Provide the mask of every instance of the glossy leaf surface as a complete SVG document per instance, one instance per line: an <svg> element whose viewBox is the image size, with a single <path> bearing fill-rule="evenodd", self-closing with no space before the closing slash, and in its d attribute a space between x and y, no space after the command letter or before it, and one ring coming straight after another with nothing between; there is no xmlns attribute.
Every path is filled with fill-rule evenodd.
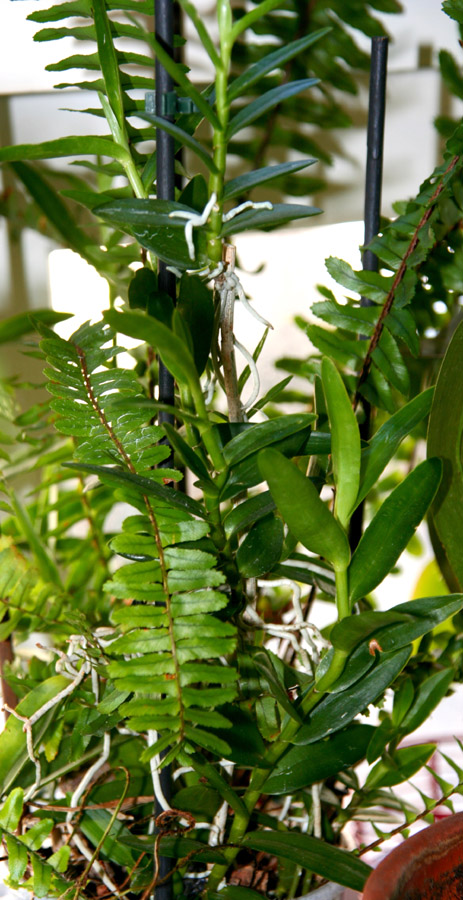
<svg viewBox="0 0 463 900"><path fill-rule="evenodd" d="M243 838L242 845L284 859L288 859L309 870L354 890L362 890L366 879L371 871L370 867L357 857L322 841L304 834L293 832L280 832L264 831L262 832L250 832Z"/></svg>
<svg viewBox="0 0 463 900"><path fill-rule="evenodd" d="M263 476L267 481L272 496L284 520L296 538L309 550L329 560L335 566L343 568L348 564L350 555L349 546L345 534L333 517L311 481L298 470L295 466L276 450L270 448L262 451L259 456L259 465Z"/></svg>
<svg viewBox="0 0 463 900"><path fill-rule="evenodd" d="M420 463L394 490L384 502L365 531L353 556L349 569L349 595L352 603L371 592L388 574L407 545L431 504L440 483L442 472L442 464L439 459L433 458Z"/></svg>
<svg viewBox="0 0 463 900"><path fill-rule="evenodd" d="M429 424L427 452L429 456L439 456L443 463L443 474L442 481L431 510L432 520L447 557L448 562L460 588L463 587L463 557L461 537L463 529L463 489L461 451L463 431L463 412L461 404L455 400L463 394L463 368L461 364L463 349L463 322L455 331L442 363L436 386Z"/></svg>
<svg viewBox="0 0 463 900"><path fill-rule="evenodd" d="M395 679L406 663L410 656L411 648L408 646L397 651L388 653L382 653L375 667L349 689L338 693L333 693L323 699L309 716L307 721L299 731L293 743L304 745L313 743L330 734L334 733L347 725L371 703L378 699Z"/></svg>
<svg viewBox="0 0 463 900"><path fill-rule="evenodd" d="M332 360L326 357L322 361L322 382L331 429L331 450L334 478L336 487L335 508L335 514L342 526L346 528L358 494L360 466L360 433L356 418L348 395L341 377Z"/></svg>
<svg viewBox="0 0 463 900"><path fill-rule="evenodd" d="M353 725L326 740L311 744L309 748L305 746L293 746L285 752L271 773L264 786L265 793L274 794L288 794L329 778L343 769L355 764L364 757L374 729L368 725Z"/></svg>

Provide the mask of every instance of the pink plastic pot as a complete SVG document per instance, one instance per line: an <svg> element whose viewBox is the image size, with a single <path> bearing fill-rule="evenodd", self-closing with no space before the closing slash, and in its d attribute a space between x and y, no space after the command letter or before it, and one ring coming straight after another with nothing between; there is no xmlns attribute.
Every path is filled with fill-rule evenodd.
<svg viewBox="0 0 463 900"><path fill-rule="evenodd" d="M432 825L409 838L396 848L380 863L367 880L363 895L363 900L463 900L463 812L450 816Z"/></svg>

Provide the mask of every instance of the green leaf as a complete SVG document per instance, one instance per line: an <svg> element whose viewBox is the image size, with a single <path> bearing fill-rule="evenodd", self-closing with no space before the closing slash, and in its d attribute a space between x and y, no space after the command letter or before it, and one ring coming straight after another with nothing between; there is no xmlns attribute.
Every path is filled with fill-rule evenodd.
<svg viewBox="0 0 463 900"><path fill-rule="evenodd" d="M125 131L125 116L123 96L120 81L119 69L110 21L107 14L105 0L93 0L92 8L98 48L98 58L105 84L107 97L112 110L116 117L120 129Z"/></svg>
<svg viewBox="0 0 463 900"><path fill-rule="evenodd" d="M56 872L61 873L66 872L68 866L71 853L71 847L68 845L63 845L54 853L48 858L48 863Z"/></svg>
<svg viewBox="0 0 463 900"><path fill-rule="evenodd" d="M34 895L40 900L47 897L50 888L52 873L51 867L45 864L38 856L34 855L31 857L33 877L33 885Z"/></svg>
<svg viewBox="0 0 463 900"><path fill-rule="evenodd" d="M188 467L198 478L213 486L214 484L210 476L206 466L199 454L193 450L174 427L166 421L163 425L170 444L180 457L184 465Z"/></svg>
<svg viewBox="0 0 463 900"><path fill-rule="evenodd" d="M329 560L336 568L345 569L349 562L350 552L346 535L334 518L326 505L321 499L313 483L277 450L268 447L259 454L259 465L262 475L266 479L273 498L284 520L293 534L308 550Z"/></svg>
<svg viewBox="0 0 463 900"><path fill-rule="evenodd" d="M50 159L69 156L106 156L126 163L131 161L130 154L126 149L109 138L93 135L65 137L37 144L24 144L0 148L0 162L21 162L28 160Z"/></svg>
<svg viewBox="0 0 463 900"><path fill-rule="evenodd" d="M322 361L322 382L331 429L331 449L334 479L336 488L335 514L342 527L346 529L358 494L360 466L360 434L358 424L348 395L341 377L332 360L326 357Z"/></svg>
<svg viewBox="0 0 463 900"><path fill-rule="evenodd" d="M196 211L182 204L171 201L144 199L122 199L95 206L93 212L105 221L134 236L142 246L151 251L169 265L182 269L205 266L207 262L205 228L194 231L195 259L191 260L184 233L186 221L178 217L174 218L169 214L181 211L185 211L196 215Z"/></svg>
<svg viewBox="0 0 463 900"><path fill-rule="evenodd" d="M238 569L245 578L259 577L271 571L275 564L279 562L283 550L284 532L283 521L273 516L268 516L253 526L239 547L236 557Z"/></svg>
<svg viewBox="0 0 463 900"><path fill-rule="evenodd" d="M184 274L180 280L178 293L177 308L188 326L193 344L193 354L198 374L202 374L208 362L214 330L214 305L212 291L197 276Z"/></svg>
<svg viewBox="0 0 463 900"><path fill-rule="evenodd" d="M256 521L266 516L275 509L275 503L269 491L264 491L253 497L249 498L236 506L229 512L224 521L225 534L228 539L238 532L245 530Z"/></svg>
<svg viewBox="0 0 463 900"><path fill-rule="evenodd" d="M359 643L367 638L372 634L387 625L398 622L413 623L412 617L403 612L397 612L395 607L388 611L368 611L358 615L350 616L335 624L330 633L330 640L335 648L350 651ZM413 637L405 642L410 643Z"/></svg>
<svg viewBox="0 0 463 900"><path fill-rule="evenodd" d="M284 682L281 678L273 661L273 654L264 648L255 651L252 656L252 660L254 665L265 678L269 686L271 694L278 702L289 716L300 724L302 720L295 706L289 699Z"/></svg>
<svg viewBox="0 0 463 900"><path fill-rule="evenodd" d="M6 791L14 781L24 765L28 760L26 745L26 739L23 729L23 723L14 717L10 716L0 736L0 782L2 793ZM62 690L69 685L69 679L58 675L47 679L29 693L18 705L17 712L21 715L30 716ZM38 744L46 730L50 721L50 714L40 719L34 727L34 745Z"/></svg>
<svg viewBox="0 0 463 900"><path fill-rule="evenodd" d="M4 829L8 831L16 831L23 812L24 800L24 793L22 788L15 788L9 795L0 809L0 829Z"/></svg>
<svg viewBox="0 0 463 900"><path fill-rule="evenodd" d="M394 490L384 502L365 531L353 556L349 569L349 595L352 603L369 593L386 577L407 545L425 514L437 491L442 476L442 463L438 458L432 458L420 463Z"/></svg>
<svg viewBox="0 0 463 900"><path fill-rule="evenodd" d="M11 164L13 169L37 204L58 233L70 247L80 253L85 259L94 264L99 263L103 268L105 261L101 251L90 235L80 228L70 214L68 209L54 188L50 186L45 178L35 168L24 162L15 162ZM50 309L49 315L53 313ZM34 310L33 315L37 315Z"/></svg>
<svg viewBox="0 0 463 900"><path fill-rule="evenodd" d="M8 864L10 877L13 882L19 882L23 877L27 867L28 855L26 847L16 838L10 835L4 835L8 857Z"/></svg>
<svg viewBox="0 0 463 900"><path fill-rule="evenodd" d="M151 42L156 56L161 64L173 79L184 91L186 95L194 102L198 109L214 128L221 129L221 124L215 112L203 96L186 76L182 67L176 63L158 40L152 37Z"/></svg>
<svg viewBox="0 0 463 900"><path fill-rule="evenodd" d="M171 297L165 292L158 290L158 284L157 277L154 271L147 267L142 267L135 272L133 277L130 282L128 290L128 298L130 309L143 309L151 316L159 320L169 328L172 320L172 315L174 306Z"/></svg>
<svg viewBox="0 0 463 900"><path fill-rule="evenodd" d="M159 847L160 855L169 858L182 858L196 851L192 858L205 863L209 862L223 864L225 860L224 855L218 849L210 847L206 844L194 839L172 835L161 838Z"/></svg>
<svg viewBox="0 0 463 900"><path fill-rule="evenodd" d="M361 480L359 492L357 499L357 505L365 498L389 462L394 456L401 442L422 420L429 413L434 393L434 388L430 387L413 399L388 419L372 437L367 448L362 451L361 464Z"/></svg>
<svg viewBox="0 0 463 900"><path fill-rule="evenodd" d="M212 158L206 149L194 137L174 123L163 117L150 113L139 111L136 116L150 122L157 127L169 134L183 146L188 147L206 166L211 173L217 174L217 168Z"/></svg>
<svg viewBox="0 0 463 900"><path fill-rule="evenodd" d="M391 610L394 614L405 614L408 621L393 623L383 626L377 635L378 640L384 650L391 651L405 646L430 631L439 624L459 611L463 604L463 595L459 594L436 597L428 597L406 602L398 605ZM369 613L362 613L357 618L361 618Z"/></svg>
<svg viewBox="0 0 463 900"><path fill-rule="evenodd" d="M119 486L125 486L143 495L152 496L169 506L188 512L201 518L206 518L207 514L199 502L178 491L174 491L157 483L152 479L137 475L117 467L103 466L81 463L67 463L65 467L84 471L98 475L103 482Z"/></svg>
<svg viewBox="0 0 463 900"><path fill-rule="evenodd" d="M302 726L294 740L294 744L301 745L311 744L341 729L347 725L361 712L383 695L386 688L390 686L407 662L411 653L411 647L407 646L397 651L381 653L379 660L371 670L352 686L344 691L330 694L323 699L308 717L307 723Z"/></svg>
<svg viewBox="0 0 463 900"><path fill-rule="evenodd" d="M410 387L410 380L408 371L396 342L391 333L385 328L382 332L379 342L372 354L373 363L377 366L389 383L404 395L408 394Z"/></svg>
<svg viewBox="0 0 463 900"><path fill-rule="evenodd" d="M267 229L277 227L296 220L306 218L320 213L322 210L316 207L298 204L282 203L277 203L272 205L272 209L249 209L238 214L232 219L224 223L220 237L225 237L251 229Z"/></svg>
<svg viewBox="0 0 463 900"><path fill-rule="evenodd" d="M230 704L219 707L220 712L228 719L231 727L226 729L214 729L215 733L226 741L229 746L229 759L246 768L260 765L265 752L265 746L253 716L246 709Z"/></svg>
<svg viewBox="0 0 463 900"><path fill-rule="evenodd" d="M392 284L392 277L388 279L378 273L366 271L354 271L348 263L334 257L329 257L325 263L328 272L334 280L343 286L360 294L367 297L377 303L382 303L387 295L390 284Z"/></svg>
<svg viewBox="0 0 463 900"><path fill-rule="evenodd" d="M316 159L309 158L301 161L293 161L265 167L244 174L236 177L225 184L223 195L225 201L241 196L254 188L286 174L294 173L315 163Z"/></svg>
<svg viewBox="0 0 463 900"><path fill-rule="evenodd" d="M291 435L309 427L316 418L316 414L308 414L301 413L281 416L262 423L250 424L242 431L230 440L224 447L224 458L229 466L234 465L254 453Z"/></svg>
<svg viewBox="0 0 463 900"><path fill-rule="evenodd" d="M412 777L424 766L436 749L436 744L423 744L415 746L402 748L394 752L392 756L378 762L368 775L364 786L366 790L385 788L400 784Z"/></svg>
<svg viewBox="0 0 463 900"><path fill-rule="evenodd" d="M228 91L230 101L244 96L245 91L267 74L282 66L291 59L305 50L312 44L327 34L331 30L328 28L322 28L294 41L282 44L278 49L267 54L257 62L249 67L239 76L230 83Z"/></svg>
<svg viewBox="0 0 463 900"><path fill-rule="evenodd" d="M236 885L226 885L218 892L214 892L210 894L211 900L261 900L262 897L261 893L252 889Z"/></svg>
<svg viewBox="0 0 463 900"><path fill-rule="evenodd" d="M463 491L461 461L461 451L463 432L463 407L455 400L463 394L463 368L461 364L463 349L463 323L459 324L453 335L443 360L436 385L429 423L427 451L428 456L439 456L443 463L443 474L442 481L431 510L432 521L445 551L448 562L460 588L463 588L463 558L462 543L460 537L463 532Z"/></svg>
<svg viewBox="0 0 463 900"><path fill-rule="evenodd" d="M168 370L182 383L196 386L198 382L195 364L188 347L179 336L175 334L161 322L137 312L121 313L114 310L109 310L104 314L104 318L117 332L145 341L157 350Z"/></svg>
<svg viewBox="0 0 463 900"><path fill-rule="evenodd" d="M366 880L371 871L371 867L354 855L316 838L297 832L283 832L263 831L248 833L242 840L242 846L263 852L269 855L292 861L306 869L330 880L355 890L362 891Z"/></svg>
<svg viewBox="0 0 463 900"><path fill-rule="evenodd" d="M20 313L5 319L0 323L0 344L13 341L36 330L35 321L50 326L70 318L72 314L64 313L60 313L50 309L37 309L30 313Z"/></svg>
<svg viewBox="0 0 463 900"><path fill-rule="evenodd" d="M325 740L311 744L309 749L305 746L292 746L282 756L261 789L267 794L289 794L336 775L341 771L357 763L365 757L367 747L375 730L372 726L355 724Z"/></svg>
<svg viewBox="0 0 463 900"><path fill-rule="evenodd" d="M409 734L418 728L423 722L427 720L431 713L440 702L446 694L454 678L455 674L453 669L444 669L433 674L420 683L417 689L411 706L405 716L401 721L399 727L402 734Z"/></svg>

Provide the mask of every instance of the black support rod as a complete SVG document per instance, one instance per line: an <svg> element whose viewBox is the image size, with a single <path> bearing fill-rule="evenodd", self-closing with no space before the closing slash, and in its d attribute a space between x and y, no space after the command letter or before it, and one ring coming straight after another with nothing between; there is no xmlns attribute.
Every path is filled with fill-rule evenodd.
<svg viewBox="0 0 463 900"><path fill-rule="evenodd" d="M158 199L175 200L175 151L173 138L161 129L156 128L156 195ZM173 57L174 18L173 9L173 0L154 0L154 20L155 37L168 53ZM173 120L164 114L164 97L173 91L173 81L156 57L155 62L155 114ZM174 378L159 358L159 402L174 406ZM174 274L168 270L164 262L158 261L158 285L160 290L165 292L176 302L176 279ZM166 766L160 773L160 783L165 800L170 804L172 783L170 766ZM172 883L170 879L155 888L155 900L172 900ZM159 860L158 877L162 881L172 868L172 860L161 856ZM158 418L159 423L167 421L173 424L174 416L160 410ZM157 816L164 811L156 799L155 814ZM169 458L164 461L164 466L171 465L173 459Z"/></svg>
<svg viewBox="0 0 463 900"><path fill-rule="evenodd" d="M367 139L367 153L365 187L364 220L364 246L368 244L380 231L380 222L384 134L388 41L387 37L372 37L369 95ZM364 505L362 502L354 512L350 525L349 538L352 551L357 545L362 535L363 525ZM365 398L363 402L364 418L359 427L362 440L369 440L371 421L371 406ZM378 271L378 259L371 250L365 249L362 258L363 269L369 271ZM370 306L373 302L362 296L361 306Z"/></svg>
<svg viewBox="0 0 463 900"><path fill-rule="evenodd" d="M380 227L381 200L385 111L388 41L388 37L374 37L372 41L367 140L367 153L365 187L364 224L364 244L366 245L378 234ZM363 270L378 271L378 261L376 255L368 249L363 252Z"/></svg>
<svg viewBox="0 0 463 900"><path fill-rule="evenodd" d="M156 149L157 159L156 194L158 199L169 200L175 200L174 139L163 130L157 128L156 133ZM173 0L155 0L155 37L173 57L173 43L174 23ZM156 99L155 103L156 115L164 117L172 121L171 117L164 115L164 109L163 98L173 91L173 83L171 77L156 57L155 64L155 77ZM174 405L174 379L160 360L159 365L159 402ZM176 292L176 282L175 275L167 269L165 263L159 261L158 270L158 282L160 290L165 291L175 302ZM173 423L173 417L166 413L160 411L159 422L168 421Z"/></svg>

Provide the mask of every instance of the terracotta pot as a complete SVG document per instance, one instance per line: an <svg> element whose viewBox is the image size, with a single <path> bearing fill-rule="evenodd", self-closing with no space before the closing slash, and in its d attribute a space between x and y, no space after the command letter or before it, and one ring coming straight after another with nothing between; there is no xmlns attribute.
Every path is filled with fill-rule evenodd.
<svg viewBox="0 0 463 900"><path fill-rule="evenodd" d="M367 880L363 895L363 900L463 900L463 812L450 816L428 827L406 840L383 859Z"/></svg>

